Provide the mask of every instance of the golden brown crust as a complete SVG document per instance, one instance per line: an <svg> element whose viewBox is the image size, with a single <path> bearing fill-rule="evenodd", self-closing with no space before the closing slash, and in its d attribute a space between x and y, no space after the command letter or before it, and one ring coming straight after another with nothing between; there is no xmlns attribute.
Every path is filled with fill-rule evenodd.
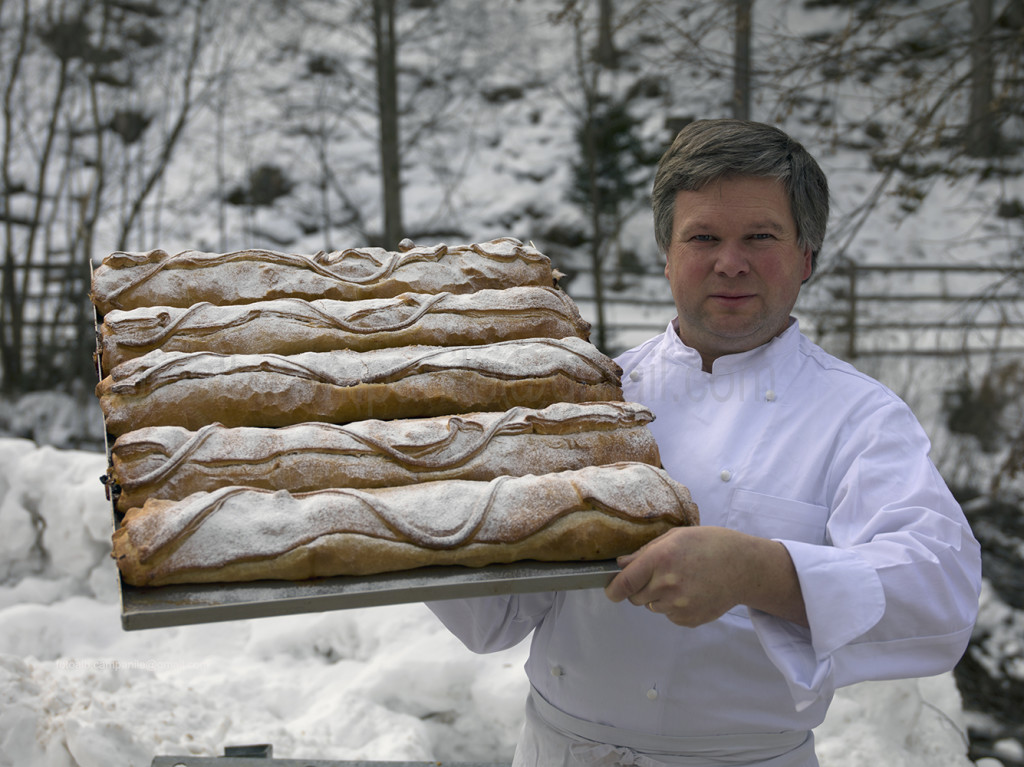
<svg viewBox="0 0 1024 767"><path fill-rule="evenodd" d="M115 553L127 584L138 586L158 586L193 583L241 582L264 580L300 581L341 575L364 576L423 567L444 566L482 567L526 560L555 562L604 560L634 551L671 527L662 523L638 524L612 518L598 512L582 511L559 519L533 538L512 544L471 544L459 549L434 551L403 542L381 540L355 534L332 534L268 560L240 560L216 569L184 571L152 577L148 568L135 564L129 541L115 537Z"/></svg>
<svg viewBox="0 0 1024 767"><path fill-rule="evenodd" d="M555 472L623 461L659 464L658 448L647 425L654 418L650 411L635 403L605 402L597 403L558 403L543 409L513 408L508 411L386 421L374 419L347 424L306 423L274 429L207 425L194 432L178 427L150 427L129 432L117 439L111 447L112 479L117 485L116 506L122 512L151 498L179 500L193 493L233 485L304 492L334 487L379 487L449 479L488 480L496 476Z"/></svg>
<svg viewBox="0 0 1024 767"><path fill-rule="evenodd" d="M552 287L558 276L545 255L511 237L474 245L419 248L403 243L398 252L367 248L306 256L254 250L225 253L113 253L94 271L91 298L104 319L100 352L103 378L96 389L109 433L119 437L111 448L111 480L124 485L117 506L124 519L113 535L113 554L127 584L142 585L363 575L434 565L482 566L525 559L566 561L609 558L629 552L676 525L699 523L689 492L661 470L646 408L622 401L619 367L587 341L589 329L572 301Z"/></svg>
<svg viewBox="0 0 1024 767"><path fill-rule="evenodd" d="M107 256L93 274L91 297L100 314L146 306L188 307L203 302L224 305L282 298L353 300L396 296L406 292L433 293L443 292L464 293L524 285L553 286L556 276L547 257L534 248L512 238L500 238L489 242L462 246L411 247L395 253L378 248L351 249L308 256L261 250L248 250L222 254L186 251L172 255L159 249L144 253L117 252Z"/></svg>
<svg viewBox="0 0 1024 767"><path fill-rule="evenodd" d="M225 488L214 493L200 493L178 502L149 500L143 508L130 510L114 535L114 555L126 581L134 585L262 579L267 578L296 580L334 575L361 575L423 566L456 564L475 566L525 559L583 560L608 558L631 551L674 526L698 524L698 514L686 488L673 481L663 470L644 464L624 463L537 476L501 477L489 482L446 481L368 490L337 489L297 495L244 488Z"/></svg>
<svg viewBox="0 0 1024 767"><path fill-rule="evenodd" d="M582 319L574 302L560 290L549 287L517 287L504 290L484 290L471 294L404 294L398 297L355 301L281 299L241 305L219 306L205 302L188 307L153 306L107 313L101 326L101 359L105 375L120 363L155 350L189 352L206 351L229 354L324 352L345 349L359 351L413 345L468 345L529 338L589 337L589 324Z"/></svg>
<svg viewBox="0 0 1024 767"><path fill-rule="evenodd" d="M177 425L192 429L211 424L274 427L309 421L342 423L373 418L425 417L467 412L506 410L515 406L544 407L555 402L622 401L618 365L580 338L513 341L477 346L445 347L405 347L360 353L346 351L292 355L221 355L201 352L191 354L155 351L119 366L96 387L109 434L119 435L145 426Z"/></svg>

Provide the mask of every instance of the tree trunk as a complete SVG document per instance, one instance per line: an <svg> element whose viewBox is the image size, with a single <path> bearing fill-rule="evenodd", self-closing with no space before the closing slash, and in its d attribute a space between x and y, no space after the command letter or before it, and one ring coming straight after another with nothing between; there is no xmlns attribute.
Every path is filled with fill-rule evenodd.
<svg viewBox="0 0 1024 767"><path fill-rule="evenodd" d="M24 0L21 11L21 22L15 53L5 74L3 102L3 139L0 151L0 179L5 193L0 200L4 217L4 236L2 273L0 277L0 380L0 386L4 393L12 393L20 388L22 375L21 357L22 343L22 303L17 281L17 260L18 246L15 241L14 228L14 215L10 208L10 195L6 192L12 188L12 138L16 122L15 109L13 101L16 83L20 74L22 61L26 53L30 31L30 16L28 0ZM13 31L13 25L9 26L8 32Z"/></svg>
<svg viewBox="0 0 1024 767"><path fill-rule="evenodd" d="M752 10L753 0L735 0L734 76L733 81L733 115L735 119L750 120L751 84L751 54Z"/></svg>
<svg viewBox="0 0 1024 767"><path fill-rule="evenodd" d="M594 286L596 346L603 351L607 349L607 334L605 316L604 283L603 275L604 257L607 244L607 238L602 225L601 213L603 206L601 190L597 180L597 151L594 138L595 118L593 107L593 95L587 93L587 112L585 126L585 155L588 173L591 221L591 261Z"/></svg>
<svg viewBox="0 0 1024 767"><path fill-rule="evenodd" d="M596 54L596 60L602 66L608 69L616 69L618 58L613 39L613 0L599 0L598 44Z"/></svg>
<svg viewBox="0 0 1024 767"><path fill-rule="evenodd" d="M374 30L376 47L377 83L380 129L380 149L384 215L383 245L394 249L403 237L401 192L397 68L397 43L395 31L395 0L374 0Z"/></svg>
<svg viewBox="0 0 1024 767"><path fill-rule="evenodd" d="M60 128L61 115L69 81L69 67L67 59L60 59L58 66L57 80L48 115L48 123L42 138L34 183L32 211L26 222L27 232L24 243L15 247L11 236L6 243L3 295L4 347L5 364L11 364L10 369L4 369L4 389L9 392L21 389L25 373L24 356L26 347L25 330L25 302L31 286L33 258L39 237L45 240L48 228L46 209L49 196L47 172L55 152L54 148ZM22 270L21 279L16 279L17 250L20 246L22 256L21 263ZM13 107L10 101L5 99L5 113L9 114ZM44 243L44 261L49 258L49 250ZM13 78L9 87L13 92ZM57 214L51 212L49 219Z"/></svg>
<svg viewBox="0 0 1024 767"><path fill-rule="evenodd" d="M997 133L993 108L994 92L994 65L991 38L993 23L993 13L992 0L970 0L971 14L971 75L969 110L967 129L966 148L969 155L976 157L989 157L996 153Z"/></svg>
<svg viewBox="0 0 1024 767"><path fill-rule="evenodd" d="M118 250L128 250L131 237L138 220L143 213L146 200L164 177L179 142L182 138L192 116L194 104L193 88L205 39L204 27L205 21L203 16L205 1L197 4L194 18L188 59L182 75L182 102L179 110L168 133L165 137L155 164L146 176L127 213L121 223L121 230L117 246Z"/></svg>

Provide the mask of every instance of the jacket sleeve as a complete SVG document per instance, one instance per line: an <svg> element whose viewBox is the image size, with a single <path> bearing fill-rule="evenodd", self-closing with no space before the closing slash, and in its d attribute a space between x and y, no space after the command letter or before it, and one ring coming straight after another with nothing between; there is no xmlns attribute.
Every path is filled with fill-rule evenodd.
<svg viewBox="0 0 1024 767"><path fill-rule="evenodd" d="M833 464L835 475L828 478L832 500L825 546L783 539L798 572L810 626L809 630L751 609L751 619L768 655L786 678L798 710L835 688L863 681L927 676L948 672L965 652L977 615L981 581L980 548L962 511L928 457L928 439L907 407L885 407L845 439Z"/></svg>
<svg viewBox="0 0 1024 767"><path fill-rule="evenodd" d="M555 597L554 593L537 593L426 602L426 605L457 638L470 650L476 653L489 653L504 650L516 645L532 632L551 608Z"/></svg>

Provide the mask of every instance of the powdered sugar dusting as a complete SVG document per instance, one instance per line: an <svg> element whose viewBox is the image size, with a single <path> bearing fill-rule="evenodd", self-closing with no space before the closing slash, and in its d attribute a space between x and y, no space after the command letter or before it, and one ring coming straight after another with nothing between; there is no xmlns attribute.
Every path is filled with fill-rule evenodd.
<svg viewBox="0 0 1024 767"><path fill-rule="evenodd" d="M478 413L422 419L402 419L390 422L374 419L346 424L306 423L275 429L244 427L231 429L213 423L193 433L179 427L153 427L132 432L117 439L113 447L114 453L142 448L162 452L166 459L159 469L139 478L137 482L152 482L174 470L185 460L213 464L233 460L248 463L268 460L273 457L312 451L333 454L381 454L407 465L425 468L444 468L461 463L486 448L489 443L501 436L553 432L574 434L644 425L654 418L649 410L635 403L603 402L599 403L557 403L544 409L514 408L504 412Z"/></svg>
<svg viewBox="0 0 1024 767"><path fill-rule="evenodd" d="M265 372L348 387L361 383L384 383L427 372L441 370L467 370L506 380L546 377L559 374L584 383L619 383L619 367L589 343L578 337L560 339L531 339L499 342L492 344L449 347L414 346L358 352L309 352L293 355L261 354L221 354L210 352L167 352L157 350L118 366L101 386L101 393L139 394L186 379L194 379L254 372Z"/></svg>
<svg viewBox="0 0 1024 767"><path fill-rule="evenodd" d="M103 341L114 359L125 356L96 388L111 433L149 424L178 424L199 430L151 431L118 442L111 455L125 490L154 493L193 472L219 484L173 502L151 494L143 507L130 508L114 538L119 557L137 556L166 574L302 553L317 541L351 534L428 549L459 549L472 543L519 544L553 521L576 511L640 521L676 510L676 520L687 519L688 500L656 477L657 449L645 425L653 417L647 409L612 401L586 408L554 400L621 400L620 368L586 340L589 328L568 296L552 288L554 276L548 257L512 237L485 243L421 248L404 240L397 252L369 247L308 256L262 251L111 254L93 274L93 300L106 318ZM233 484L235 465L276 477L265 489ZM401 344L402 330L440 333L438 344ZM316 476L313 492L294 492L296 477ZM421 416L475 410L499 410L432 421ZM370 418L377 409L410 420L396 424ZM205 392L203 409L186 406L198 386ZM385 486L366 485L358 471L378 474ZM514 436L537 438L517 454ZM295 424L306 417L352 424ZM607 463L635 455L647 463ZM603 442L596 436L611 429L617 437ZM537 337L522 338L524 328L537 328ZM466 465L466 476L445 472Z"/></svg>
<svg viewBox="0 0 1024 767"><path fill-rule="evenodd" d="M119 437L112 447L113 474L118 485L117 506L122 510L141 505L147 496L177 500L195 491L211 491L223 485L243 484L266 489L287 488L295 493L331 487L379 487L449 479L481 480L504 474L514 475L578 469L588 465L635 460L660 465L657 446L647 425L653 417L649 410L633 403L600 402L596 403L560 403L541 409L515 407L506 411L387 421L372 419L347 424L307 423L276 428L226 427L211 423L193 432L177 427L146 427Z"/></svg>
<svg viewBox="0 0 1024 767"><path fill-rule="evenodd" d="M674 524L690 524L694 522L686 491L660 469L644 464L625 463L534 477L500 477L488 482L451 481L372 490L335 489L296 495L283 491L263 491L247 488L227 488L215 493L193 496L177 504L156 503L127 515L124 521L128 534L147 561L162 550L171 552L163 568L216 568L235 561L279 555L324 536L343 532L412 543L425 548L454 548L473 543L517 543L561 516L575 511L594 510L620 518L646 522L656 518L669 519Z"/></svg>
<svg viewBox="0 0 1024 767"><path fill-rule="evenodd" d="M310 256L261 250L248 250L222 254L186 251L173 255L157 250L146 253L113 253L93 272L91 297L101 313L150 305L190 306L205 300L218 304L236 304L286 296L351 300L375 296L394 296L407 291L468 293L487 288L504 288L519 285L553 285L554 277L549 259L540 252L508 237L489 243L451 248L441 245L392 253L378 248L353 249Z"/></svg>
<svg viewBox="0 0 1024 767"><path fill-rule="evenodd" d="M208 351L231 354L324 352L345 349L360 351L417 344L430 345L486 344L499 338L518 339L533 337L589 337L589 324L582 319L574 303L561 291L548 287L529 286L462 294L441 293L435 294L404 293L398 297L349 301L286 298L239 305L215 305L205 301L186 307L155 306L109 312L102 326L102 361L106 372L125 360L158 348L164 351Z"/></svg>

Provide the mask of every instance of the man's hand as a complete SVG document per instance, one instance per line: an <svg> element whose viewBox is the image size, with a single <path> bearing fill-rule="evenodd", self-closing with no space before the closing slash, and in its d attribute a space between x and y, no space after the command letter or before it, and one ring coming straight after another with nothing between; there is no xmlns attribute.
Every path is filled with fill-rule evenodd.
<svg viewBox="0 0 1024 767"><path fill-rule="evenodd" d="M743 604L803 625L808 625L798 579L787 550L781 543L720 527L698 527L676 528L655 539L636 552L617 559L623 569L606 588L606 594L614 602L628 601L665 615L672 622L682 626L693 627L712 621L737 605Z"/></svg>

